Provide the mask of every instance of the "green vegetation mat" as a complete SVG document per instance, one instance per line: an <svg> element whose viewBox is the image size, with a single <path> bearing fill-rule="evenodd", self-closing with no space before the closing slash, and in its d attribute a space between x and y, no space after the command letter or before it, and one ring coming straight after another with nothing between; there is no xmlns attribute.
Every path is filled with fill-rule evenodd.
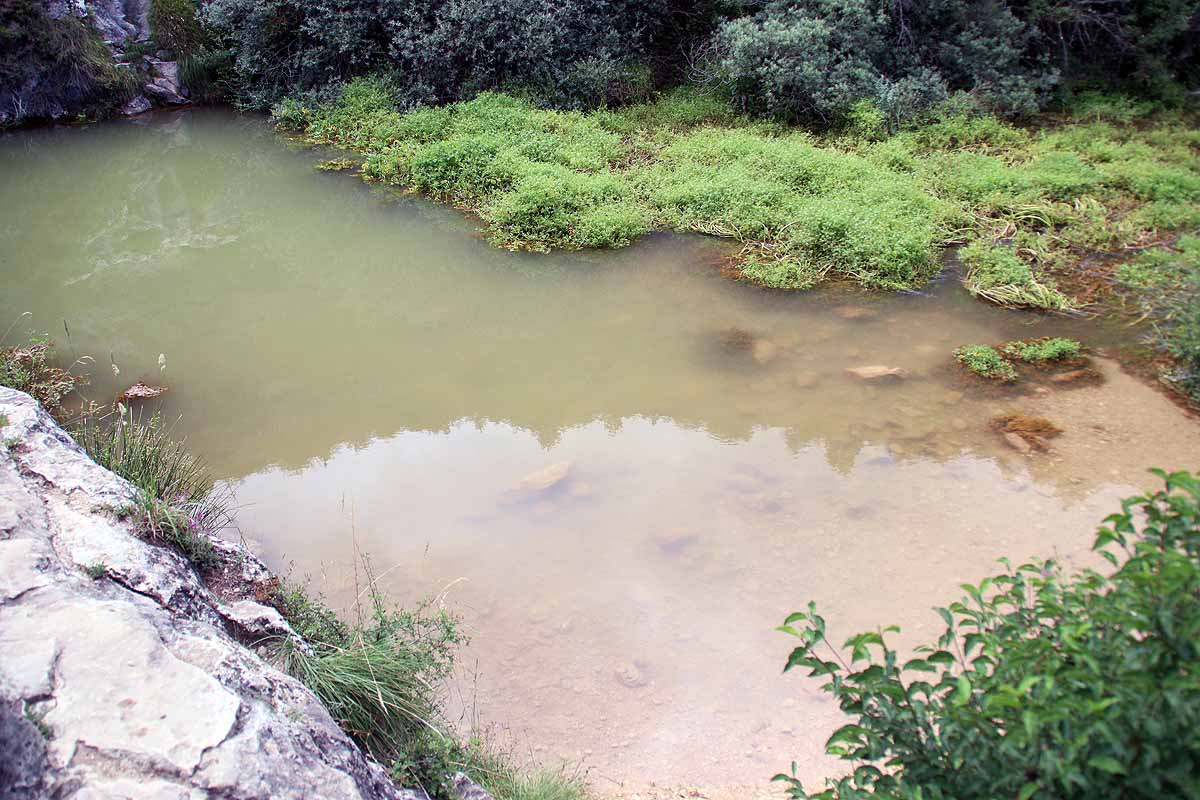
<svg viewBox="0 0 1200 800"><path fill-rule="evenodd" d="M819 138L807 132L736 115L723 103L692 90L678 90L653 103L587 113L544 110L516 97L493 93L445 106L398 113L386 83L366 77L347 84L340 99L319 106L288 99L275 108L276 122L317 142L358 150L366 178L420 192L478 213L498 246L535 250L624 246L651 230L691 231L731 238L745 245L736 261L744 277L774 288L808 288L827 278L852 279L868 287L899 289L920 287L938 269L943 245L961 243L968 290L994 302L1064 310L1077 306L1071 268L1086 256L1153 244L1200 225L1200 137L1185 116L1106 97L1084 97L1071 116L1048 118L1039 130L1018 128L991 117L950 114L890 137L859 129Z"/></svg>

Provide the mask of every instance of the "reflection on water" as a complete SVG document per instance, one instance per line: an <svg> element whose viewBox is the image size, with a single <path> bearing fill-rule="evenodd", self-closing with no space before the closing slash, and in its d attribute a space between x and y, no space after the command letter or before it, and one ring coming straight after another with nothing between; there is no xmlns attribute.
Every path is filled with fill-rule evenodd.
<svg viewBox="0 0 1200 800"><path fill-rule="evenodd" d="M826 768L819 752L837 714L803 679L778 675L788 643L770 628L809 597L820 602L838 633L896 621L913 637L932 634L930 607L992 568L996 556L1086 552L1093 526L1152 462L1180 468L1200 450L1193 426L1159 396L1107 365L1108 384L1054 396L981 394L949 367L957 345L1055 333L1103 345L1106 333L1087 323L1014 314L972 302L951 279L921 295L781 294L731 282L717 274L724 243L662 235L620 252L536 256L491 250L455 211L312 170L315 154L286 145L257 118L199 111L77 129L0 136L1 323L29 310L37 329L72 332L64 350L118 363L122 377L171 384L161 409L238 495L241 530L274 564L317 576L334 600L348 601L354 547L371 554L389 589L406 601L444 589L472 632L462 704L511 728L542 758L583 759L599 785L755 783L797 758L813 774ZM1052 455L1027 460L1006 449L986 420L1014 406L1048 414L1068 428ZM867 365L901 368L904 379L866 382L846 370ZM100 377L91 393L102 399L119 388Z"/></svg>

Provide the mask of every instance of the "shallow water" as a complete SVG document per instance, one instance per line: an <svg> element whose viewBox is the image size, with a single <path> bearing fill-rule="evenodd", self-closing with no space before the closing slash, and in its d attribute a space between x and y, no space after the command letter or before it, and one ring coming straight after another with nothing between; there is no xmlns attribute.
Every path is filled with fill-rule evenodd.
<svg viewBox="0 0 1200 800"><path fill-rule="evenodd" d="M725 242L658 235L620 252L540 255L497 252L455 211L312 168L322 156L279 139L259 118L198 110L76 129L39 130L0 137L0 322L53 333L65 353L97 359L92 396L102 400L138 377L171 385L160 409L237 495L240 531L274 566L308 576L337 603L352 600L354 552L369 553L382 584L401 602L436 593L461 614L472 637L453 704L467 719L508 728L517 748L545 761L581 762L602 791L657 784L712 786L760 783L795 759L808 776L828 770L820 746L838 722L836 710L799 676L779 676L790 642L771 628L788 612L815 598L838 635L895 621L912 641L935 634L933 607L993 568L996 557L1086 553L1095 525L1151 466L1194 467L1200 450L1195 425L1158 394L1105 363L1106 385L1048 395L982 393L953 370L950 353L960 344L1053 334L1106 346L1117 335L1092 323L1008 312L973 302L950 276L919 295L779 294L732 282L718 274ZM1051 454L1030 459L1013 453L986 425L992 415L1012 408L1045 413L1068 429ZM904 380L866 384L844 370L873 363L903 368ZM555 467L566 476L545 490L527 476Z"/></svg>

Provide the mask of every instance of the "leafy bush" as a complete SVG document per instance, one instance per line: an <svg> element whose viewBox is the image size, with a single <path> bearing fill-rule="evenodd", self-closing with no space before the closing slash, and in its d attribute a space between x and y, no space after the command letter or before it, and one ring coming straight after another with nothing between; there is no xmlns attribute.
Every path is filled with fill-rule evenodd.
<svg viewBox="0 0 1200 800"><path fill-rule="evenodd" d="M863 100L871 100L884 115L882 120L892 131L945 101L953 90L972 92L977 101L1009 114L1028 114L1037 108L1041 95L1054 81L1054 73L1037 63L1028 27L1001 3L951 0L930 3L884 2L877 0L769 0L754 14L724 21L715 37L710 79L727 85L735 100L746 109L824 126L842 121Z"/></svg>
<svg viewBox="0 0 1200 800"><path fill-rule="evenodd" d="M63 411L63 401L80 383L82 379L55 364L55 354L52 342L35 340L28 345L0 348L0 385L15 389L29 394L51 414L58 415Z"/></svg>
<svg viewBox="0 0 1200 800"><path fill-rule="evenodd" d="M482 91L511 87L526 89L541 101L568 108L593 107L627 100L645 94L649 76L639 63L652 40L660 36L670 16L668 0L605 0L598 2L571 0L550 4L529 0L315 0L212 0L203 17L233 53L243 101L255 106L268 105L287 95L385 69L393 72L397 100L405 107L467 99Z"/></svg>
<svg viewBox="0 0 1200 800"><path fill-rule="evenodd" d="M828 641L826 623L814 608L789 616L780 630L800 639L785 668L801 668L828 681L824 686L853 720L828 738L827 752L853 764L853 772L820 790L808 791L794 776L780 775L790 797L828 800L881 798L978 800L1043 797L1088 800L1100 797L1157 798L1194 796L1200 761L1200 549L1200 481L1191 474L1156 472L1166 485L1157 492L1127 499L1099 530L1094 546L1116 569L1106 576L1091 570L1068 576L1056 562L1035 560L963 588L969 596L937 611L947 627L936 643L918 648L916 657L905 661L885 640L895 627L851 636L844 645L849 661ZM824 647L834 654L830 660L818 652Z"/></svg>
<svg viewBox="0 0 1200 800"><path fill-rule="evenodd" d="M984 345L973 345L957 349L954 354L956 359L971 372L981 377L1004 382L1011 382L1017 380L1017 374L1014 368L995 348Z"/></svg>
<svg viewBox="0 0 1200 800"><path fill-rule="evenodd" d="M1048 337L1039 339L1008 342L1003 348L1005 354L1018 360L1033 363L1042 363L1050 361L1057 361L1076 358L1080 355L1082 347L1080 342L1072 339L1056 337Z"/></svg>

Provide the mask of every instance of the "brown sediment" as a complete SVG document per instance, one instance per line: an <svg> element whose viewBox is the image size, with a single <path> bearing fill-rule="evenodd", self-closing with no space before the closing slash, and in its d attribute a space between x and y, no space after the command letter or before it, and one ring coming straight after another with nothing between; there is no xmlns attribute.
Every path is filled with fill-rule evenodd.
<svg viewBox="0 0 1200 800"><path fill-rule="evenodd" d="M1013 437L1017 437L1033 450L1044 452L1049 449L1047 440L1058 436L1064 431L1046 418L1028 416L1017 413L1007 413L993 417L990 421L991 427L998 432L1016 449L1022 449Z"/></svg>
<svg viewBox="0 0 1200 800"><path fill-rule="evenodd" d="M721 345L727 350L733 352L747 352L753 349L757 337L750 331L735 326L721 330L719 336Z"/></svg>

